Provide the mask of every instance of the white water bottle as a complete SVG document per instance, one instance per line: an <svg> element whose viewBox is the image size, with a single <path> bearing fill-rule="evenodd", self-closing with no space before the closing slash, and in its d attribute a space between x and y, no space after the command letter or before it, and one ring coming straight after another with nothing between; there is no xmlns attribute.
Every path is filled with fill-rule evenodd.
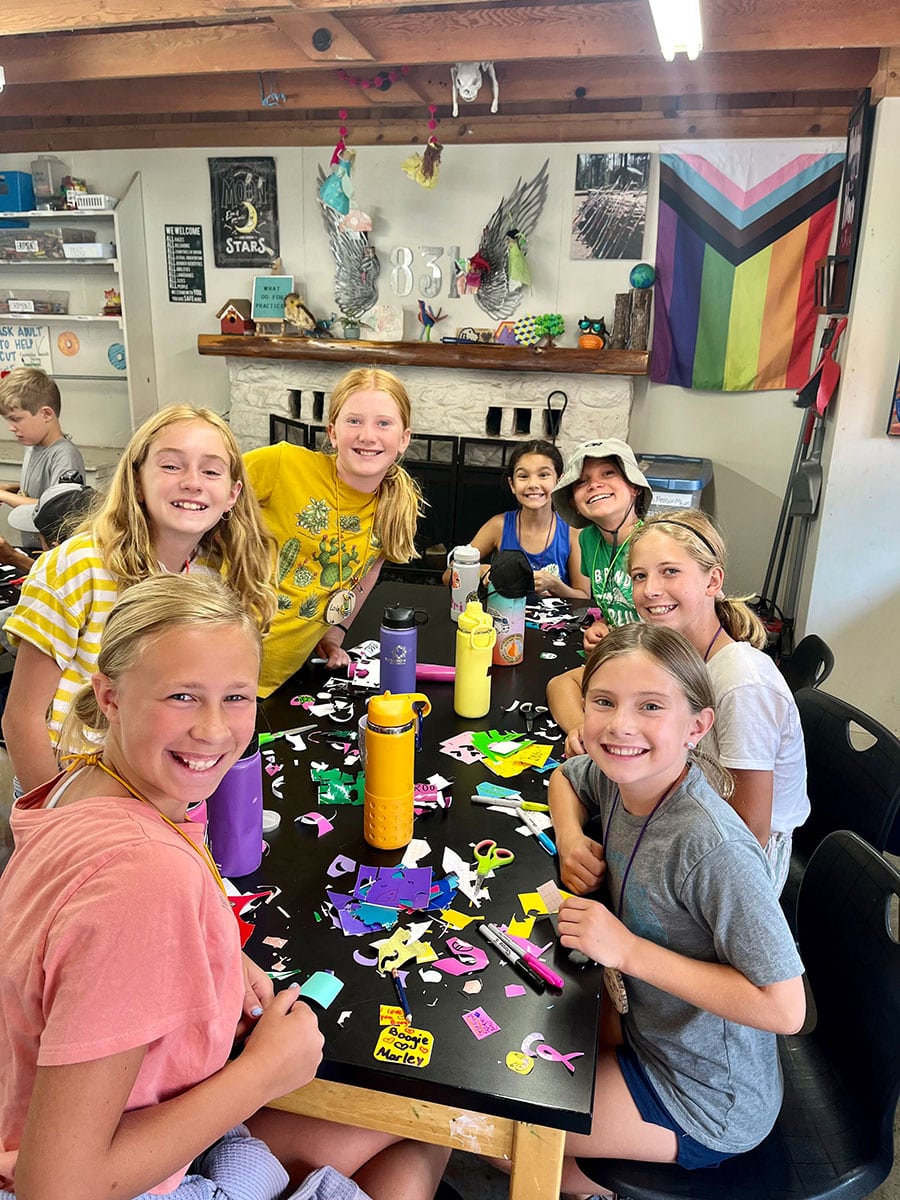
<svg viewBox="0 0 900 1200"><path fill-rule="evenodd" d="M452 620L457 621L460 613L464 611L469 600L476 600L480 578L480 551L471 544L456 546L448 556L448 565L451 570L451 600L450 613Z"/></svg>

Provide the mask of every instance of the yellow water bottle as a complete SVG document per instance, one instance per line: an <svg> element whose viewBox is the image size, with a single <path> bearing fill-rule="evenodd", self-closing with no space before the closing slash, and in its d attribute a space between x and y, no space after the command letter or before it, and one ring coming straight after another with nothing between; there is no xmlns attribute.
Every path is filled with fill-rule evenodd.
<svg viewBox="0 0 900 1200"><path fill-rule="evenodd" d="M479 601L470 601L459 615L457 624L455 668L454 709L459 716L473 718L484 716L490 708L491 679L489 674L493 649L497 636L491 616L486 613Z"/></svg>
<svg viewBox="0 0 900 1200"><path fill-rule="evenodd" d="M390 850L404 847L410 842L413 832L414 754L420 744L422 719L431 711L431 704L424 694L393 694L389 692L369 699L365 737L364 835L367 844L379 849Z"/></svg>

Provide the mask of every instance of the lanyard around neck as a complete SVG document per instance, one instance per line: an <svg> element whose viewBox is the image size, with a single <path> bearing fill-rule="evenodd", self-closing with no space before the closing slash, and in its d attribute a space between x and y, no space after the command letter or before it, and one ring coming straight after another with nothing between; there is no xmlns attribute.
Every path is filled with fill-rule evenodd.
<svg viewBox="0 0 900 1200"><path fill-rule="evenodd" d="M199 855L212 875L223 895L228 897L224 882L207 846L197 843L174 822L152 804L116 771L105 764L102 760L99 752L87 754L75 754L66 756L71 768L79 765L96 766L107 775L116 780L129 794L152 810L189 845L192 850Z"/></svg>
<svg viewBox="0 0 900 1200"><path fill-rule="evenodd" d="M674 792L683 780L688 770L687 764L684 770L675 782L655 804L646 817L631 852L620 884L619 897L616 915L618 919L622 919L625 892L629 875L640 845L651 821L661 806ZM604 854L607 852L610 826L621 797L618 787L605 827L603 840Z"/></svg>

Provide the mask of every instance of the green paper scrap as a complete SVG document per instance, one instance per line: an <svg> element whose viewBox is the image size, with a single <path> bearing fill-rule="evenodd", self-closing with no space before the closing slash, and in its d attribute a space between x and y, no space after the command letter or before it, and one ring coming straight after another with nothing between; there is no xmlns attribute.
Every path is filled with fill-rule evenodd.
<svg viewBox="0 0 900 1200"><path fill-rule="evenodd" d="M300 987L299 992L300 996L313 1000L324 1009L328 1008L337 996L344 986L343 982L334 975L323 971L317 971Z"/></svg>
<svg viewBox="0 0 900 1200"><path fill-rule="evenodd" d="M319 784L318 793L318 804L343 805L362 805L364 801L364 778L361 774L353 775L344 773L338 768L321 769L311 768L311 777L314 782Z"/></svg>
<svg viewBox="0 0 900 1200"><path fill-rule="evenodd" d="M489 758L503 758L519 752L533 743L520 733L511 731L505 733L495 730L485 731L474 732L471 736L472 743L481 754ZM508 749L497 753L491 748L494 743L502 743L505 742L516 743Z"/></svg>

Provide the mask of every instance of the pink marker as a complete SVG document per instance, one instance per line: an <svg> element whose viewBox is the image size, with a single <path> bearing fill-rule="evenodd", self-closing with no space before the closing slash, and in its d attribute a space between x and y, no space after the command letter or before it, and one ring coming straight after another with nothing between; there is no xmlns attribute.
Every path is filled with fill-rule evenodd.
<svg viewBox="0 0 900 1200"><path fill-rule="evenodd" d="M453 682L455 678L455 666L435 664L418 663L416 667L416 681L435 682ZM359 670L361 678L366 670L365 665L350 661L348 665L348 678L353 679Z"/></svg>

